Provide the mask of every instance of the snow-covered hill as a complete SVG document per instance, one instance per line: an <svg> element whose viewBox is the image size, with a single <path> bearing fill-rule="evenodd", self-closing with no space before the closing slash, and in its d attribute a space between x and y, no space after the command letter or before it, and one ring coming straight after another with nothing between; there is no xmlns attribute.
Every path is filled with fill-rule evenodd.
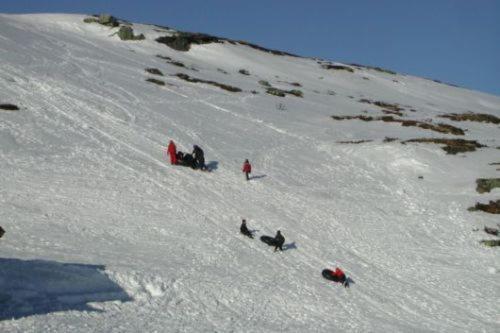
<svg viewBox="0 0 500 333"><path fill-rule="evenodd" d="M466 210L477 202L499 199L499 189L479 195L475 189L475 179L500 177L492 163L500 162L500 133L498 124L450 120L439 115L470 112L500 116L500 98L406 75L392 74L379 70L272 53L232 41L194 45L186 52L175 50L154 40L174 32L162 27L134 24L134 32L146 35L143 41L123 41L114 33L119 29L82 21L85 15L0 15L0 102L18 105L19 111L0 111L0 224L7 232L0 242L0 332L381 332L500 332L500 255L496 248L483 247L478 241L489 237L479 229L498 224L498 215ZM193 143L201 145L212 172L206 173L168 164L163 148L172 138L181 151L191 151ZM467 153L447 154L438 144L401 142L421 138L462 138L488 146ZM349 290L321 278L322 268L341 266L353 281ZM463 130L465 135L443 134L427 128L401 125L400 119L435 125L441 122ZM277 253L257 239L262 235L273 235L280 228L286 239L285 252ZM331 116L393 116L392 121L333 120ZM239 88L242 92L230 92L211 84L184 81L178 74ZM266 94L266 83L278 89L302 91L303 97ZM240 167L246 157L252 162L254 179L246 183ZM242 217L258 237L253 240L238 234ZM158 68L165 76L148 74L145 68ZM165 86L145 81L150 77L165 82ZM359 145L339 142L369 140ZM384 108L373 104L377 101L392 105Z"/></svg>

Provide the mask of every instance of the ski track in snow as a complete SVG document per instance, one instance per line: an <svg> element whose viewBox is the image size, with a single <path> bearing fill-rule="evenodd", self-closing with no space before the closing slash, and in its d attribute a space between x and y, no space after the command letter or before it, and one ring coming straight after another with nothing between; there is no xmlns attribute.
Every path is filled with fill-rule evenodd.
<svg viewBox="0 0 500 333"><path fill-rule="evenodd" d="M0 244L7 269L0 267L0 286L7 288L7 280L14 299L0 324L1 332L110 332L167 331L270 332L391 331L492 332L500 330L499 303L500 284L496 274L488 273L488 267L498 267L498 253L481 247L471 229L496 220L487 216L471 214L465 209L483 198L474 192L474 180L488 172L492 149L460 156L445 156L438 146L387 144L380 143L385 136L434 136L428 132L383 124L335 123L328 117L333 114L357 114L366 106L344 97L348 94L413 105L424 119L446 112L471 109L491 113L500 108L500 99L401 75L398 89L382 74L369 71L370 82L352 83L354 75L321 70L314 61L273 56L244 47L209 44L183 54L151 41L126 43L109 36L114 30L81 23L83 17L70 15L28 16L0 16L0 49L9 51L0 68L0 99L22 105L19 113L0 113L0 207L7 234ZM227 92L202 84L185 82L169 75L182 70L157 61L155 54L165 54L185 63L200 64L195 76L242 87L244 91L259 89L257 80L302 82L305 99ZM208 174L168 164L163 149L170 138L184 151L197 142L204 148L207 162L214 161L217 168ZM341 265L354 281L349 290L328 282L321 277L322 268ZM263 234L272 235L281 228L290 248L278 254L257 239ZM144 69L153 63L168 75L161 79L178 87L158 87L145 81ZM498 145L498 129L488 124L480 131L477 124L458 123L482 140L489 139ZM340 145L335 143L348 137L364 137L375 132L377 141L363 145ZM254 241L238 234L241 218L248 219L250 229L258 229ZM245 157L253 163L255 179L246 183L240 169ZM43 280L26 287L31 275L43 268ZM313 94L311 90L328 88L340 92L335 96ZM238 75L237 68L248 68L255 77ZM286 103L286 114L275 109L276 102ZM203 57L205 51L220 55L218 60ZM235 69L228 75L218 74L216 68ZM273 71L289 77L274 79ZM314 76L326 76L319 84ZM68 275L76 284L65 283ZM64 262L83 266L63 266ZM0 290L0 303L6 297Z"/></svg>

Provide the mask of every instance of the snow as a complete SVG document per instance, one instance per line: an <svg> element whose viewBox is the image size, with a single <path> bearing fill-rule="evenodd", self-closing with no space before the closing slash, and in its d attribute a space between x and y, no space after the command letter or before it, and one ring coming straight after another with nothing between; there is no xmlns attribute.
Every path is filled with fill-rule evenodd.
<svg viewBox="0 0 500 333"><path fill-rule="evenodd" d="M137 33L145 33L146 41L123 42L113 34L118 29L83 23L81 15L41 14L33 15L0 15L0 102L20 105L20 112L0 112L0 223L7 232L0 242L0 332L281 332L383 331L499 332L500 284L498 277L499 252L478 243L487 236L472 230L498 224L498 216L466 210L477 202L498 199L499 189L481 195L475 192L475 178L498 177L498 171L488 163L500 162L498 125L468 122L452 122L437 115L470 111L500 115L500 98L405 75L392 75L363 68L352 73L322 69L316 60L273 55L241 45L221 44L194 45L189 52L178 52L154 41L158 27L133 24ZM421 129L383 122L333 121L330 115L380 114L378 107L357 102L361 97L406 105L418 110L406 113L408 119L430 119L467 129L465 137L490 146L469 154L447 155L438 145L383 143L384 138L454 137ZM214 170L208 174L169 164L163 150L171 138L181 151L190 151L198 143ZM280 228L289 249L279 254L256 239L251 240L238 233L242 217L260 235L272 235ZM340 265L354 281L348 290L322 279L321 270ZM305 98L268 96L257 81L268 80L274 87L303 90ZM245 91L233 94L209 85L182 81L176 72L239 87ZM161 69L166 87L146 82L148 66ZM246 157L252 162L254 179L246 183L240 168ZM195 71L167 64L157 53L195 67ZM357 145L337 142L362 139L375 141ZM239 75L238 69L247 69L251 76ZM296 88L285 82L300 82L302 87Z"/></svg>

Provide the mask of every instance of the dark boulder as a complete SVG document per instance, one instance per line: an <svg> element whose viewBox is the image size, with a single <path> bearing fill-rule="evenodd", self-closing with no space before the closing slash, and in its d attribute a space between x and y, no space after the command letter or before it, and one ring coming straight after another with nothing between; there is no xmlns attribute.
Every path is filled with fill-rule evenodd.
<svg viewBox="0 0 500 333"><path fill-rule="evenodd" d="M178 51L182 51L184 52L189 51L192 44L197 44L197 45L213 43L219 43L223 41L223 40L217 37L199 33L180 32L175 35L171 36L165 36L157 38L156 42L164 44Z"/></svg>
<svg viewBox="0 0 500 333"><path fill-rule="evenodd" d="M119 38L122 40L144 40L145 38L146 37L142 34L138 35L134 35L134 32L132 27L127 25L122 25L119 30L118 33Z"/></svg>

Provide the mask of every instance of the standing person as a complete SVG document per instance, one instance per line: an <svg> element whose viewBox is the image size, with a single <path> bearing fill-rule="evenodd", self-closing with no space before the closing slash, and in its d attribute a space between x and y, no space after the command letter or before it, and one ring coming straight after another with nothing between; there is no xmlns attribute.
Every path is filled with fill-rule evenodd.
<svg viewBox="0 0 500 333"><path fill-rule="evenodd" d="M251 172L251 165L247 158L243 165L242 170L245 174L247 182L249 179L249 175Z"/></svg>
<svg viewBox="0 0 500 333"><path fill-rule="evenodd" d="M200 146L195 145L193 147L193 155L198 167L202 170L206 170L204 154L203 150L199 147Z"/></svg>
<svg viewBox="0 0 500 333"><path fill-rule="evenodd" d="M0 238L5 234L5 230L0 226Z"/></svg>
<svg viewBox="0 0 500 333"><path fill-rule="evenodd" d="M275 239L275 251L274 249L275 253L279 247L280 251L283 251L283 249L282 247L285 241L285 239L283 235L281 234L280 230L278 230L276 235L274 239Z"/></svg>
<svg viewBox="0 0 500 333"><path fill-rule="evenodd" d="M177 159L176 146L172 139L171 141L170 139L169 144L167 150L167 155L170 155L170 162L172 165L176 165L177 163Z"/></svg>
<svg viewBox="0 0 500 333"><path fill-rule="evenodd" d="M240 227L240 232L244 235L253 239L253 235L247 227L245 219L242 219L242 223Z"/></svg>

